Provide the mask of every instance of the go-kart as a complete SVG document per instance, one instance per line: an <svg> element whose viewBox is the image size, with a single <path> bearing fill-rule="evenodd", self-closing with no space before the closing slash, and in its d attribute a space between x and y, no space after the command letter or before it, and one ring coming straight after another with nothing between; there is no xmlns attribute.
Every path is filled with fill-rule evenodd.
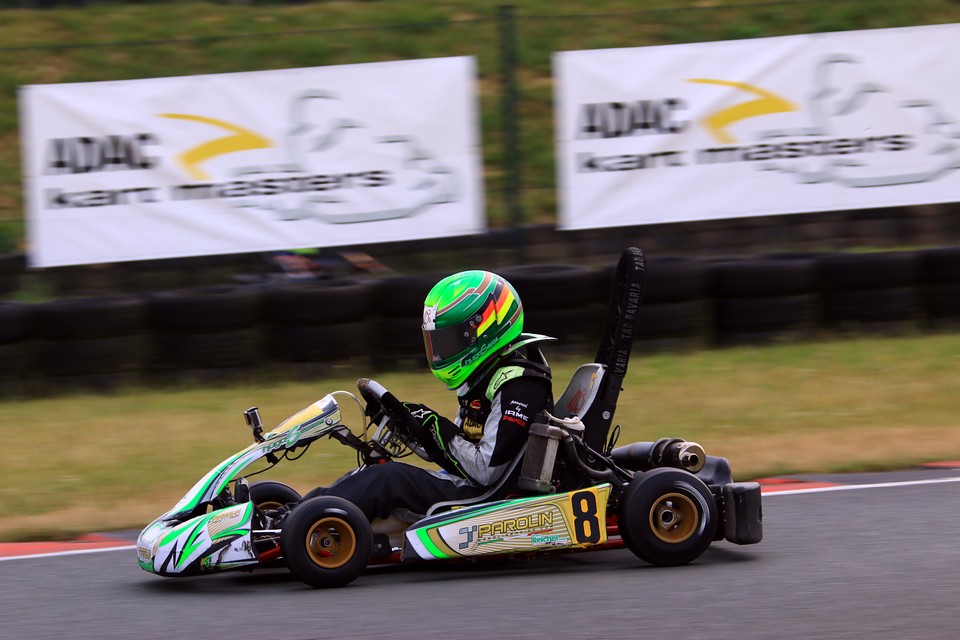
<svg viewBox="0 0 960 640"><path fill-rule="evenodd" d="M361 377L357 384L362 401L347 390L330 393L265 433L256 406L243 412L255 442L211 470L170 510L148 525L137 539L138 561L142 569L165 577L286 565L294 575L312 587L346 586L374 563L429 561L628 547L638 558L655 565L683 565L696 559L716 540L748 545L762 541L760 485L734 481L727 459L706 454L699 444L672 437L615 447L620 428L609 429L628 361L642 290L645 261L640 249L627 249L618 263L597 361L580 366L544 421L531 424L527 442L499 483L472 500L434 504L424 515L398 510L388 518L369 521L355 505L341 498L323 495L305 500L290 486L276 481L247 482L243 472L262 459L271 466L302 457L308 447L320 439L333 439L358 451L359 467L389 463L413 453L429 461L429 455L401 425L402 404L378 382ZM356 434L344 423L343 403L356 405L363 430ZM528 341L542 337L524 333Z"/></svg>

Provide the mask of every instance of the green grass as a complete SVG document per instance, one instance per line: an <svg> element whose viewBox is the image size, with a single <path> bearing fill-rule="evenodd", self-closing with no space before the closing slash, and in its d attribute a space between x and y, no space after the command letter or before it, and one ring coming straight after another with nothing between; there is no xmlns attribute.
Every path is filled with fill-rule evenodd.
<svg viewBox="0 0 960 640"><path fill-rule="evenodd" d="M46 10L0 9L0 221L9 223L0 233L0 253L21 245L23 221L16 94L21 85L127 79L340 64L426 57L470 55L478 57L483 147L491 225L504 226L499 76L500 54L495 3L478 3L473 0L390 0L238 5L223 2L174 1L123 5L97 4L81 10L68 7ZM555 221L551 53L559 50L639 46L817 32L956 22L960 17L960 4L953 0L788 0L777 2L646 0L642 2L619 0L529 0L518 4L516 25L525 213L528 223Z"/></svg>
<svg viewBox="0 0 960 640"><path fill-rule="evenodd" d="M622 425L620 444L669 436L699 441L710 454L728 457L739 480L796 472L830 472L903 467L926 461L960 459L960 338L960 334L891 338L867 338L776 346L702 351L686 354L634 355L614 422ZM346 368L324 379L298 383L269 382L232 388L144 389L109 395L78 395L0 403L0 424L5 426L3 463L0 469L0 540L59 537L82 531L138 528L170 507L210 468L251 441L241 412L257 404L269 428L330 390L353 390L355 378L371 372ZM355 454L335 442L317 442L301 461L283 464L267 477L286 481L303 491L330 481L355 465ZM428 372L378 373L376 377L401 398L420 401L452 416L456 401ZM552 359L558 388L562 386L582 359L569 356ZM350 426L359 426L359 411L348 406L344 412Z"/></svg>

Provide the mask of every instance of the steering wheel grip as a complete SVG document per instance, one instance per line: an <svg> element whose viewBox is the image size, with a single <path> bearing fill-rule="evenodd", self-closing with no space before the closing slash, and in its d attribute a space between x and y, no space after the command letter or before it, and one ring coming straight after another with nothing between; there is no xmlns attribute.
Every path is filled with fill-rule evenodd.
<svg viewBox="0 0 960 640"><path fill-rule="evenodd" d="M357 386L361 395L367 402L382 406L385 411L392 417L402 416L405 411L405 409L399 400L382 385L374 380L362 377L357 380Z"/></svg>

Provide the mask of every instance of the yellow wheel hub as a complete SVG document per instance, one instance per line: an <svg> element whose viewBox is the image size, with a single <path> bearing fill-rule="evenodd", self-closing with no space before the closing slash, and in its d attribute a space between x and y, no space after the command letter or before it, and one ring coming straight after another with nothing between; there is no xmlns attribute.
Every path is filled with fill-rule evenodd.
<svg viewBox="0 0 960 640"><path fill-rule="evenodd" d="M312 525L307 534L305 542L307 553L312 562L325 569L333 569L343 566L353 557L357 547L357 541L354 531L344 520L334 517L328 517L319 520Z"/></svg>
<svg viewBox="0 0 960 640"><path fill-rule="evenodd" d="M670 493L664 495L654 503L650 510L649 521L652 532L661 540L670 544L679 544L690 538L698 527L700 518L694 501L688 496L678 493Z"/></svg>

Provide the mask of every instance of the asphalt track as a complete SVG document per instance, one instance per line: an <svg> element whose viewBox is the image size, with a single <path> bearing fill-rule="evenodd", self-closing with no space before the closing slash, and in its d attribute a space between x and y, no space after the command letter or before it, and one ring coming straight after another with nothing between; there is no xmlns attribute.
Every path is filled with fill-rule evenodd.
<svg viewBox="0 0 960 640"><path fill-rule="evenodd" d="M960 636L960 464L949 464L893 473L806 477L765 483L763 543L746 547L717 542L696 562L686 567L654 568L619 550L470 564L422 564L373 568L345 589L323 591L308 589L283 569L165 580L138 569L130 533L91 537L64 549L0 545L0 637L4 640L200 639L435 638L702 638L717 639L770 638L945 639Z"/></svg>

